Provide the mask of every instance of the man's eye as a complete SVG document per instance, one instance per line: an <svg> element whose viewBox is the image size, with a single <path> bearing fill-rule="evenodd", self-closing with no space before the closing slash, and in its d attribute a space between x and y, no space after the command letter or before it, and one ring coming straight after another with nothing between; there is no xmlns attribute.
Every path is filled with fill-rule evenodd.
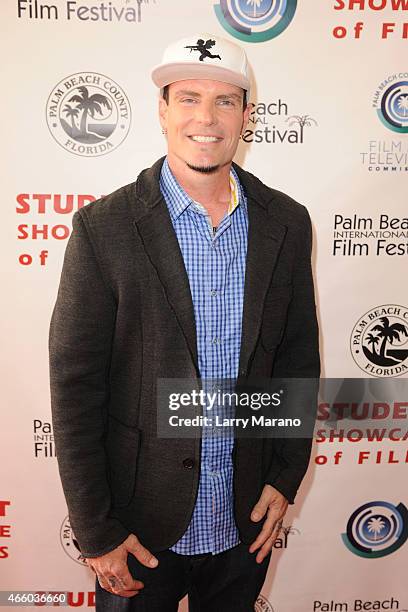
<svg viewBox="0 0 408 612"><path fill-rule="evenodd" d="M234 106L234 103L230 100L221 100L220 103L222 105L230 106Z"/></svg>
<svg viewBox="0 0 408 612"><path fill-rule="evenodd" d="M180 100L183 102L189 102L187 103L195 102L196 100L191 98L188 98Z"/></svg>

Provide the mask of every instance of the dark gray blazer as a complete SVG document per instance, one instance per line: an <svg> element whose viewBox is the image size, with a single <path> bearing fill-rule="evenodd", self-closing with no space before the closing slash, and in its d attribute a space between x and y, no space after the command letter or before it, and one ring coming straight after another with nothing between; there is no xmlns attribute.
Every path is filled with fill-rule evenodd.
<svg viewBox="0 0 408 612"><path fill-rule="evenodd" d="M118 546L130 533L135 533L145 546L155 552L171 547L182 535L190 522L195 503L200 473L200 439L169 439L156 437L156 379L199 377L195 321L189 283L179 245L158 182L164 157L140 174L136 181L84 207L73 215L73 230L66 249L57 300L52 314L49 343L52 417L59 469L73 529L84 557L100 556ZM249 229L239 374L243 380L253 377L318 377L320 372L318 333L310 259L311 249L311 222L306 208L279 191L268 188L256 177L233 164L248 198ZM233 452L235 517L242 542L249 543L256 537L264 522L252 523L249 515L266 482L275 486L292 504L309 462L311 442L307 440L236 439Z"/></svg>

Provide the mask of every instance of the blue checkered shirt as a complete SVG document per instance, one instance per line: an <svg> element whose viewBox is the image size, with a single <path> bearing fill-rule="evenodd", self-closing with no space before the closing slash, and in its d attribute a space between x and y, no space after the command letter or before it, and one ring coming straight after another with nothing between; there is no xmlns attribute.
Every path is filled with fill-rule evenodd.
<svg viewBox="0 0 408 612"><path fill-rule="evenodd" d="M170 169L166 157L161 170L160 185L182 253L190 285L196 323L198 358L201 379L222 379L235 380L238 372L241 338L248 228L247 202L235 171L230 168L238 189L238 205L231 214L226 214L213 235L210 218L204 207L193 201L178 183ZM186 531L171 549L180 554L219 553L237 545L240 541L233 510L233 464L231 455L234 443L234 436L210 436L203 433L201 451L201 471L197 498L191 521Z"/></svg>

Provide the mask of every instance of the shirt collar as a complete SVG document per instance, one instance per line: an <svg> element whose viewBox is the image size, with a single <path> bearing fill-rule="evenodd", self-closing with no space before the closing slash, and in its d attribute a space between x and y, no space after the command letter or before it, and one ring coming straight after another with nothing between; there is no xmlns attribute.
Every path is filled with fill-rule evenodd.
<svg viewBox="0 0 408 612"><path fill-rule="evenodd" d="M163 195L168 206L170 216L173 222L192 204L196 204L192 198L188 195L175 178L171 170L166 157L163 163L160 175L160 188ZM233 197L227 214L231 215L238 206L242 206L243 210L247 213L247 205L245 196L237 174L231 165L230 178L231 189Z"/></svg>

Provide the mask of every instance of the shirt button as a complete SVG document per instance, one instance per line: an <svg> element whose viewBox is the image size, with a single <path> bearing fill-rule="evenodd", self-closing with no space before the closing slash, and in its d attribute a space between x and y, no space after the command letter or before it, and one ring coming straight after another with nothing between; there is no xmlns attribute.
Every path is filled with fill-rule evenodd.
<svg viewBox="0 0 408 612"><path fill-rule="evenodd" d="M183 466L187 469L192 469L194 465L194 459L190 458L187 458L183 460Z"/></svg>
<svg viewBox="0 0 408 612"><path fill-rule="evenodd" d="M212 289L211 291L211 295L212 297L216 296L218 292L217 291L216 289Z"/></svg>

